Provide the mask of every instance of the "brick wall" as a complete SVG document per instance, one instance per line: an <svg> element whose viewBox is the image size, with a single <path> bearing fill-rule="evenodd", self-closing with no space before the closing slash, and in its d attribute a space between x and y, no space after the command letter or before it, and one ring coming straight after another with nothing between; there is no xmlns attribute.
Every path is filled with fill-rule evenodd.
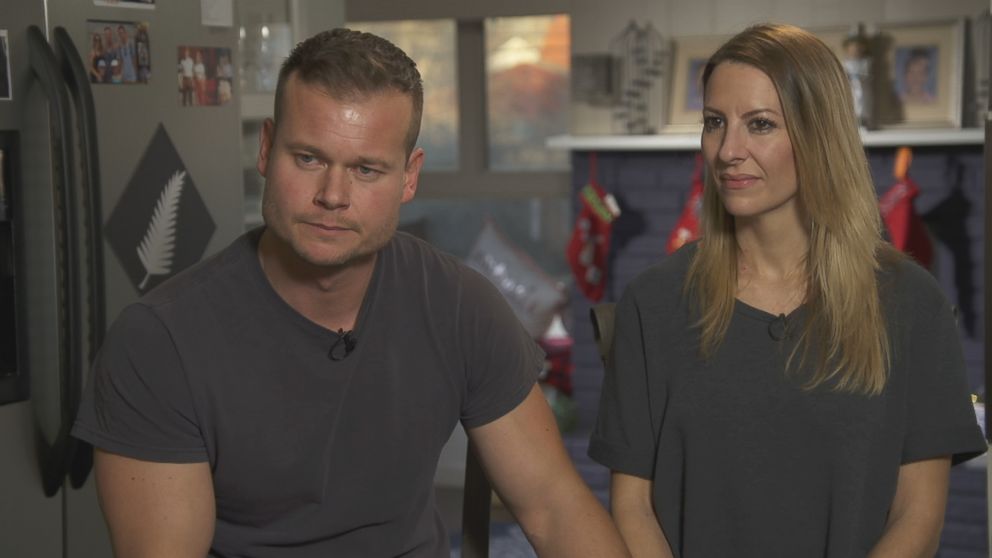
<svg viewBox="0 0 992 558"><path fill-rule="evenodd" d="M924 216L934 239L935 253L934 273L950 300L959 307L959 320L970 385L977 392L983 391L983 353L984 169L982 146L916 148L910 174L922 191L916 201L917 211ZM596 181L618 199L624 214L614 224L609 281L605 301L617 301L627 283L638 273L664 256L664 245L687 197L696 153L686 151L657 152L598 152ZM588 438L595 415L603 372L593 340L588 314L590 305L579 292L572 290L568 323L576 344L573 350L575 397L580 416L578 429L566 436L566 444L582 475L605 503L608 486L608 471L586 457ZM951 491L940 554L941 558L978 558L987 556L985 481L985 469L956 467L952 472ZM895 152L893 148L870 148L867 154L880 194L891 184L891 170ZM589 152L573 153L573 193L589 181Z"/></svg>

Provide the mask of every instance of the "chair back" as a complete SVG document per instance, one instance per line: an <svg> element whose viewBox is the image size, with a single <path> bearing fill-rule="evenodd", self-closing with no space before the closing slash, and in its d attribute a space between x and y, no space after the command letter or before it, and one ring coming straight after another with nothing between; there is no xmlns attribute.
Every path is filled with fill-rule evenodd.
<svg viewBox="0 0 992 558"><path fill-rule="evenodd" d="M614 334L615 308L615 303L600 303L595 305L590 308L590 317L593 329L593 335L602 361L605 367L612 346Z"/></svg>

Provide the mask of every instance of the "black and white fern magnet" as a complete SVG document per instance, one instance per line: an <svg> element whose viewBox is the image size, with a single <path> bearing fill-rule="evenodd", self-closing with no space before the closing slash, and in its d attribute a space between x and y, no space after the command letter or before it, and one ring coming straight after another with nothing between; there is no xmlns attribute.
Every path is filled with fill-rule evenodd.
<svg viewBox="0 0 992 558"><path fill-rule="evenodd" d="M178 170L166 184L156 206L145 235L137 249L139 257L145 269L146 275L139 285L139 289L144 289L150 277L154 275L168 275L172 268L175 241L176 221L178 205L186 173Z"/></svg>
<svg viewBox="0 0 992 558"><path fill-rule="evenodd" d="M108 241L138 292L144 293L201 258L216 228L189 172L164 128L160 124L118 202L106 223L104 231Z"/></svg>

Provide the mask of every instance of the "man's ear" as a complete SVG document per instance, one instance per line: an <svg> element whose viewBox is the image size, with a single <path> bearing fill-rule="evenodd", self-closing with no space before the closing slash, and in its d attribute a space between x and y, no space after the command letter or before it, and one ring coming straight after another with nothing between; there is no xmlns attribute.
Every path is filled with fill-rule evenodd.
<svg viewBox="0 0 992 558"><path fill-rule="evenodd" d="M267 168L272 147L275 140L275 124L273 118L266 118L260 130L259 149L256 168L262 177L266 177Z"/></svg>
<svg viewBox="0 0 992 558"><path fill-rule="evenodd" d="M406 203L414 198L418 186L419 176L424 160L424 153L423 149L418 147L414 149L408 159L404 173L404 183L403 188L402 203Z"/></svg>

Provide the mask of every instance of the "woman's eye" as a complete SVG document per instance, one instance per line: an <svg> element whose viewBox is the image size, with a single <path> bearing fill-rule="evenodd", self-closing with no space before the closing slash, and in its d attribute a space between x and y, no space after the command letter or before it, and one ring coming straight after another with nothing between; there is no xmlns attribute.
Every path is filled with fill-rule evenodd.
<svg viewBox="0 0 992 558"><path fill-rule="evenodd" d="M763 118L759 118L751 121L751 127L753 130L761 132L766 131L770 131L776 127L775 123L768 119Z"/></svg>
<svg viewBox="0 0 992 558"><path fill-rule="evenodd" d="M722 118L715 116L705 116L703 120L704 129L708 131L715 130L722 126Z"/></svg>

